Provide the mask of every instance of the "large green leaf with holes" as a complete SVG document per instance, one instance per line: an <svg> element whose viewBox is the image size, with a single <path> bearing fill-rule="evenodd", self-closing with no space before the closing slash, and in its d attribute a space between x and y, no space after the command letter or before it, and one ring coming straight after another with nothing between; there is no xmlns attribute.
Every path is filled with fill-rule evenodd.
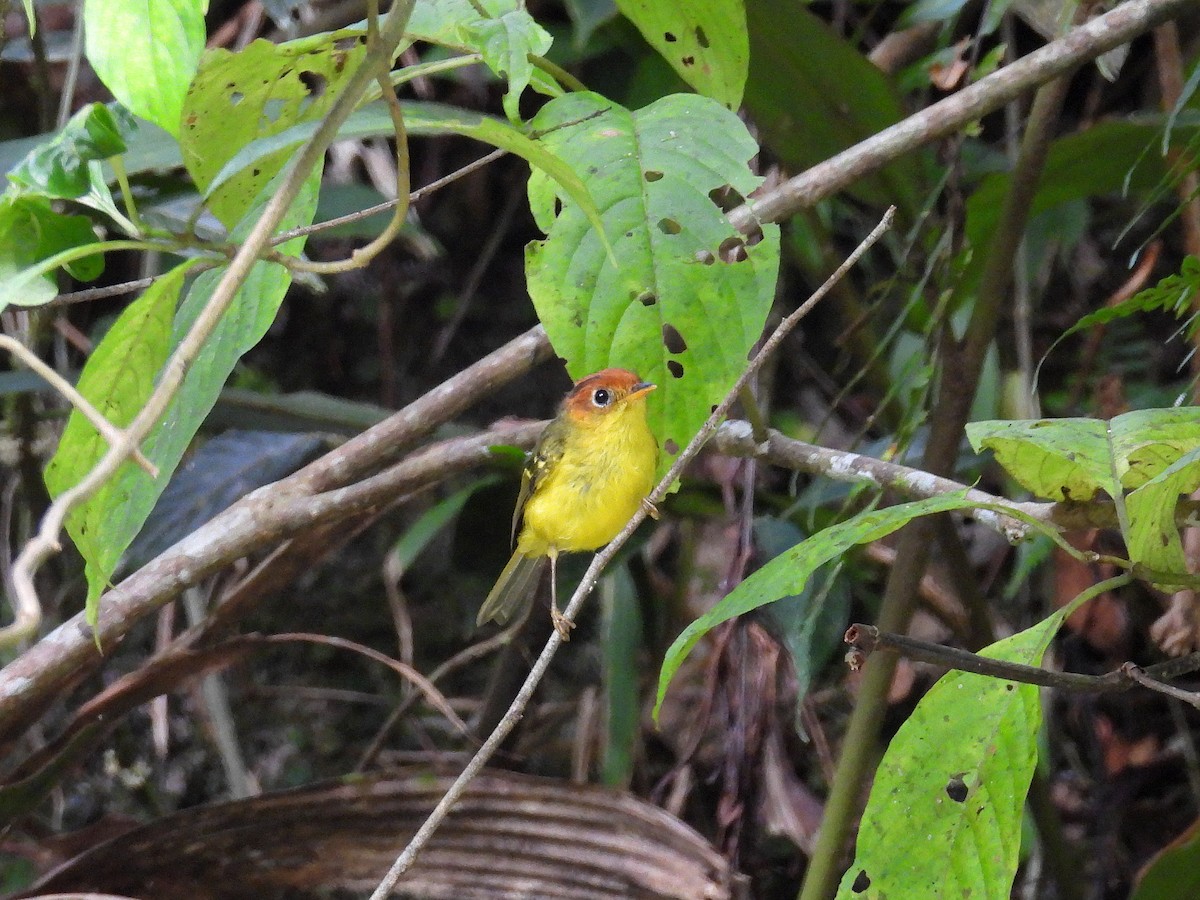
<svg viewBox="0 0 1200 900"><path fill-rule="evenodd" d="M746 241L731 226L714 197L743 198L761 182L746 165L758 148L740 120L714 100L691 95L670 95L635 113L591 92L551 100L531 123L550 149L574 166L598 207L614 253L610 255L582 209L557 185L539 171L530 176L529 192L535 219L548 236L527 246L526 271L531 296L552 343L575 378L611 365L628 367L661 387L650 396L650 424L665 450L660 464L662 472L732 385L762 330L773 296L779 253L778 227L764 224L758 241Z"/></svg>
<svg viewBox="0 0 1200 900"><path fill-rule="evenodd" d="M84 19L87 57L92 67L112 93L126 108L178 136L184 95L204 48L206 0L85 0Z"/></svg>
<svg viewBox="0 0 1200 900"><path fill-rule="evenodd" d="M1037 758L1036 741L1041 718L1038 686L954 671L943 677L925 696L891 742L877 773L858 833L856 856L841 885L838 900L881 900L885 898L920 897L929 900L970 897L991 900L1008 899L1019 858L1022 812ZM1039 624L982 650L982 655L1037 667L1069 608L1064 608Z"/></svg>
<svg viewBox="0 0 1200 900"><path fill-rule="evenodd" d="M185 99L180 140L184 163L201 191L207 191L214 177L239 150L256 139L281 133L300 123L317 121L325 115L366 52L361 31L351 30L324 34L278 45L258 39L239 52L218 49L207 51ZM262 190L291 158L291 148L285 148L257 161L255 166L240 171L207 197L208 208L229 228L241 219Z"/></svg>
<svg viewBox="0 0 1200 900"><path fill-rule="evenodd" d="M683 80L695 90L735 110L740 106L747 76L750 55L744 0L675 0L666 4L660 0L616 0L619 10L635 24L650 45L656 49Z"/></svg>

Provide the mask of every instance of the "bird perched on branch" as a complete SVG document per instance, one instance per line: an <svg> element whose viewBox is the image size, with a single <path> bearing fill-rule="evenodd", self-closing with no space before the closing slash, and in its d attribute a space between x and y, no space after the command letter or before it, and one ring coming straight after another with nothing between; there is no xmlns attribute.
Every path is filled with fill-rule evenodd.
<svg viewBox="0 0 1200 900"><path fill-rule="evenodd" d="M632 517L653 487L659 446L646 423L646 395L657 387L627 370L611 367L579 380L563 400L554 420L547 425L526 465L513 520L515 550L479 611L477 624L495 620L502 624L527 612L547 560L551 569L551 614L554 627L565 640L574 626L558 609L556 593L556 561L559 553L595 550L611 541Z"/></svg>

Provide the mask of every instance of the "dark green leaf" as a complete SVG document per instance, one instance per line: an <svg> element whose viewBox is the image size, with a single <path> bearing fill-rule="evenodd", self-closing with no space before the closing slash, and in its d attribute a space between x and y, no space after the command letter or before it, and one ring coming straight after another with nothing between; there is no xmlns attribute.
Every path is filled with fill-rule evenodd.
<svg viewBox="0 0 1200 900"><path fill-rule="evenodd" d="M875 65L802 5L786 0L757 0L746 4L751 53L745 103L762 135L762 141L793 171L800 171L825 160L907 117L907 112L895 87ZM932 157L925 151L911 153L851 186L851 194L881 208L894 203L906 219L914 220L924 204L929 185L934 182Z"/></svg>
<svg viewBox="0 0 1200 900"><path fill-rule="evenodd" d="M57 295L56 276L54 272L30 277L29 268L65 250L97 243L91 221L84 216L66 215L55 212L46 198L10 193L0 196L0 310L9 305L35 306L49 301ZM76 278L87 281L96 277L103 271L103 256L95 253L70 264L66 268Z"/></svg>
<svg viewBox="0 0 1200 900"><path fill-rule="evenodd" d="M88 163L100 161L125 152L127 137L135 127L126 112L97 103L92 103L79 110L51 140L33 150L7 174L9 179L27 191L40 193L50 197L69 199L79 198L92 190L96 177Z"/></svg>
<svg viewBox="0 0 1200 900"><path fill-rule="evenodd" d="M326 447L326 442L316 434L229 430L207 441L176 471L135 541L130 546L122 566L126 571L138 568L252 491L289 475L320 454Z"/></svg>

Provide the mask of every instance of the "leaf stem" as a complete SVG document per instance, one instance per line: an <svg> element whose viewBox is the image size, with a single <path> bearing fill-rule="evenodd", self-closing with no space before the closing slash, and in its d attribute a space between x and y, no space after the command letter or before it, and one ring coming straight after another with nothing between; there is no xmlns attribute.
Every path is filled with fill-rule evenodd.
<svg viewBox="0 0 1200 900"><path fill-rule="evenodd" d="M122 157L118 155L107 159L117 180L134 235L139 237L145 233L145 229L136 205Z"/></svg>

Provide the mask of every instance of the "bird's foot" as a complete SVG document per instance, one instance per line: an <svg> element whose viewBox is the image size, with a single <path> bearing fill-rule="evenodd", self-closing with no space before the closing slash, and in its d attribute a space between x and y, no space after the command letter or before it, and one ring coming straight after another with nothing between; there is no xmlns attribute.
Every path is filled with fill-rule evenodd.
<svg viewBox="0 0 1200 900"><path fill-rule="evenodd" d="M642 507L650 517L657 521L661 518L661 516L657 507L654 503L647 498L643 498L641 502Z"/></svg>
<svg viewBox="0 0 1200 900"><path fill-rule="evenodd" d="M552 606L551 611L552 624L562 640L565 642L570 640L570 631L575 628L575 623L558 610L557 606Z"/></svg>

